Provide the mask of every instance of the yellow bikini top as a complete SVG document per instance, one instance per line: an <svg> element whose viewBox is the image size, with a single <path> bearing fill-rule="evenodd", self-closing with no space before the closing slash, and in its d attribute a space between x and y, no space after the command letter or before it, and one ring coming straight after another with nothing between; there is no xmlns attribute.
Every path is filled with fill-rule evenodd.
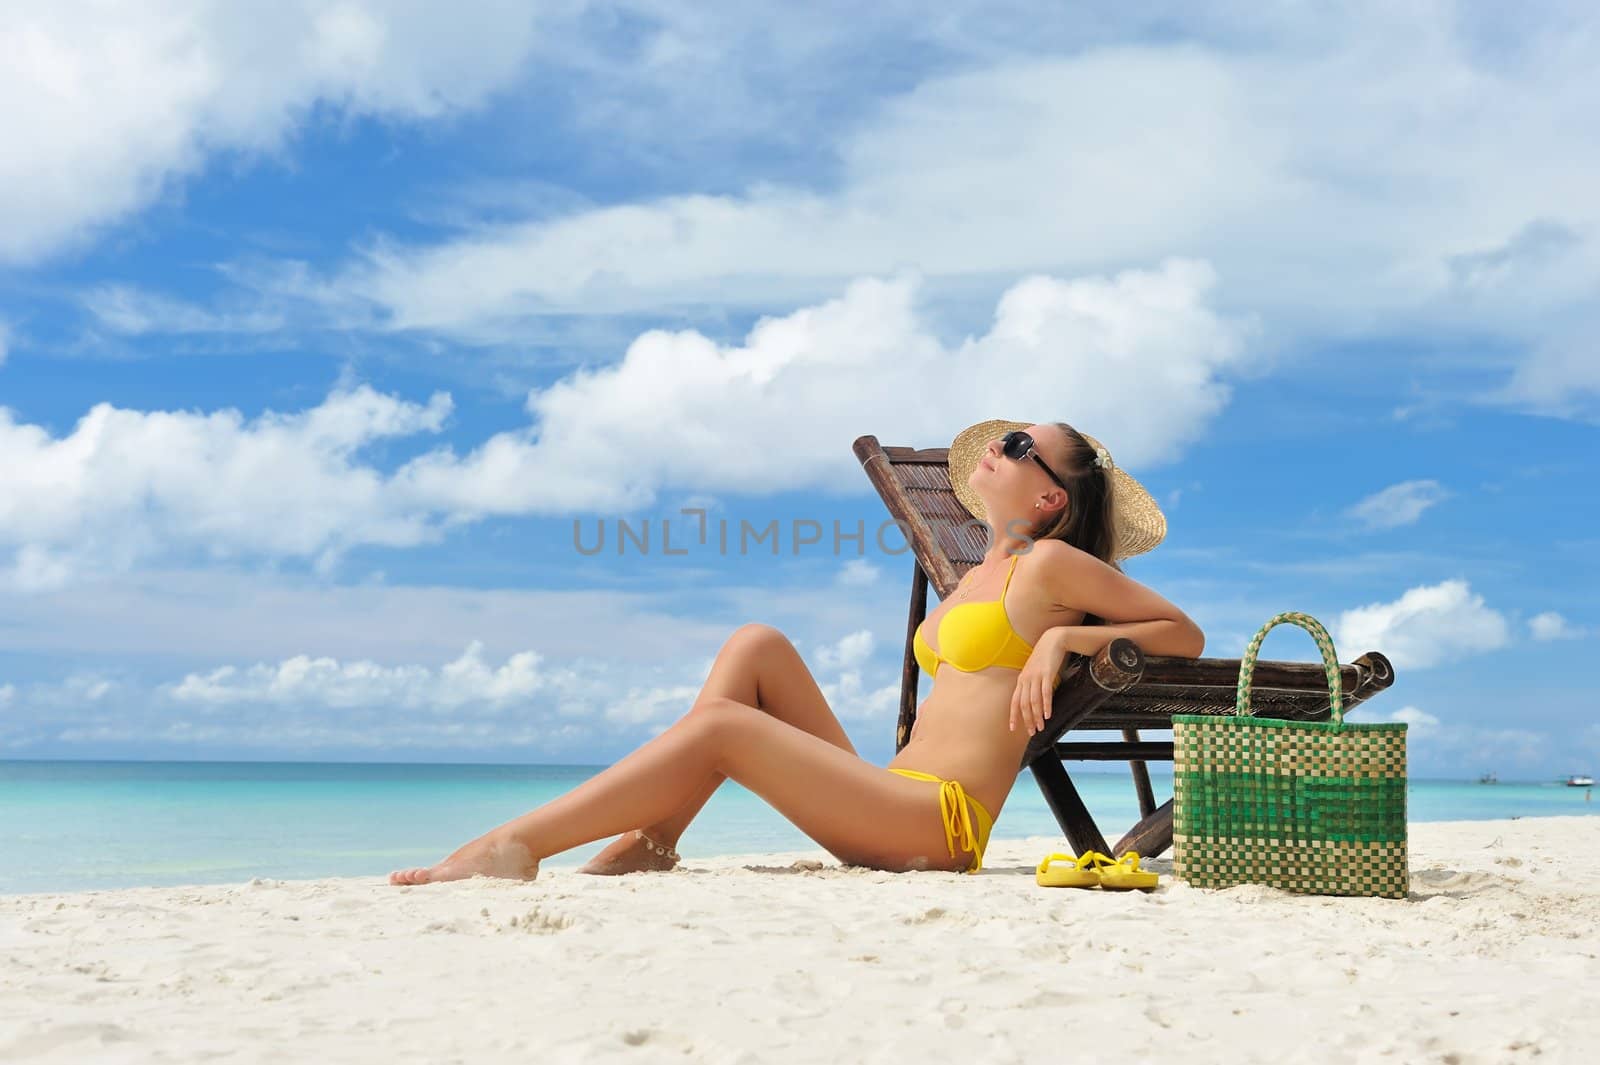
<svg viewBox="0 0 1600 1065"><path fill-rule="evenodd" d="M925 641L920 624L913 639L914 655L919 666L931 676L935 676L939 663L947 663L964 672L973 672L992 666L1021 669L1034 648L1020 637L1011 625L1004 606L1005 593L1018 557L1013 555L999 600L958 604L946 612L937 625L937 639L941 650L936 651Z"/></svg>

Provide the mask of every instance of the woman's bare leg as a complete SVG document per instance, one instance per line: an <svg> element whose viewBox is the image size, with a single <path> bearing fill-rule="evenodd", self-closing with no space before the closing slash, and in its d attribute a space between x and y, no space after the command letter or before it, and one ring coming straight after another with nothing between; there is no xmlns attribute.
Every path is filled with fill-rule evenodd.
<svg viewBox="0 0 1600 1065"><path fill-rule="evenodd" d="M759 709L786 723L819 737L853 754L855 749L794 646L776 627L759 624L746 624L734 632L721 648L696 703L712 698L728 698ZM594 857L579 871L605 875L670 868L675 864L670 858L655 853L630 830ZM686 828L726 778L719 773L708 776L701 787L681 807L656 823L638 826L652 841L674 849Z"/></svg>
<svg viewBox="0 0 1600 1065"><path fill-rule="evenodd" d="M467 844L437 866L393 872L391 884L417 884L481 874L532 879L545 857L640 824L658 824L702 791L712 773L730 777L755 792L841 861L894 870L917 868L964 869L968 855L950 856L939 812L938 785L890 774L831 743L730 699L712 697L697 704L694 712L611 767L563 795Z"/></svg>

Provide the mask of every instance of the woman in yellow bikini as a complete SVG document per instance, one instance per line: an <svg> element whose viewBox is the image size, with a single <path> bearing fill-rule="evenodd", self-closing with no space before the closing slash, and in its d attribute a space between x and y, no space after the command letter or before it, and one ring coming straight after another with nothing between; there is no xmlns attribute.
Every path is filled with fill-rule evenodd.
<svg viewBox="0 0 1600 1065"><path fill-rule="evenodd" d="M697 812L727 777L757 793L842 862L888 870L979 871L993 823L1013 785L1029 737L1046 725L1053 687L1068 651L1091 655L1117 636L1130 636L1152 655L1200 656L1205 641L1201 630L1173 604L1122 573L1116 561L1153 548L1165 535L1165 521L1143 486L1115 465L1105 447L1066 424L991 420L964 429L950 446L950 478L960 500L992 533L985 557L922 624L913 638L917 662L933 679L932 690L919 706L911 737L885 770L860 758L800 657L783 634L766 625L743 625L723 646L695 703L674 726L571 791L470 841L435 866L393 872L391 884L417 884L482 875L532 879L545 857L609 835L623 834L584 868L593 874L669 868L679 857L672 848Z"/></svg>

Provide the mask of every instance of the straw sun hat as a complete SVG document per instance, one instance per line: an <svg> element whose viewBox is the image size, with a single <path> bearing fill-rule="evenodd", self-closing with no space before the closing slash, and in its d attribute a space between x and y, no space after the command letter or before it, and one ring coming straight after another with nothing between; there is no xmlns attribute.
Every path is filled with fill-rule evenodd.
<svg viewBox="0 0 1600 1065"><path fill-rule="evenodd" d="M1140 483L1108 457L1112 480L1112 495L1116 548L1115 557L1119 560L1149 551L1165 539L1166 521L1155 501ZM988 443L1011 430L1026 429L1033 423L1000 419L989 419L970 426L958 433L949 448L948 465L953 489L959 500L974 517L986 521L984 503L968 484L968 477L984 455ZM1104 450L1099 441L1085 433L1084 437L1091 447Z"/></svg>

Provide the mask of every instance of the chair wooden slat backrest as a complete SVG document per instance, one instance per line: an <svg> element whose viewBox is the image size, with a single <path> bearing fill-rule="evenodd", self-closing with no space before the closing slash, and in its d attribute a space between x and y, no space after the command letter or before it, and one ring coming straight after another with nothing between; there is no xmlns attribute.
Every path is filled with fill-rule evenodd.
<svg viewBox="0 0 1600 1065"><path fill-rule="evenodd" d="M1171 841L1171 804L1156 806L1145 762L1172 759L1172 743L1145 741L1140 730L1171 730L1171 716L1180 713L1233 713L1240 663L1239 659L1148 657L1132 641L1118 637L1092 659L1070 655L1053 702L1050 727L1031 740L1022 764L1031 769L1069 840L1077 850L1109 850L1061 763L1066 760L1129 761L1143 819L1119 841L1114 853L1134 848L1149 857L1162 851ZM911 642L927 611L928 586L942 599L948 596L968 569L980 562L988 544L987 529L963 507L950 485L947 448L885 447L868 434L855 440L854 451L915 556L905 640L896 750L906 746L915 720L920 676ZM1310 721L1327 720L1331 709L1321 663L1258 660L1253 674L1251 706L1258 716ZM1382 654L1372 651L1341 667L1340 678L1347 711L1394 683L1393 668ZM1071 728L1120 731L1122 741L1064 742L1059 738Z"/></svg>

